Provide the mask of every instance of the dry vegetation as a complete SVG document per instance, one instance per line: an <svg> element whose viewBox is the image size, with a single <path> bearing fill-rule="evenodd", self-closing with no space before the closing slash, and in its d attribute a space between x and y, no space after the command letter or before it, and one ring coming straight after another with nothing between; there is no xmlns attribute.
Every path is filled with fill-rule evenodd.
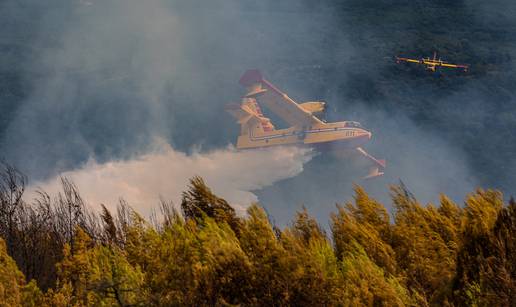
<svg viewBox="0 0 516 307"><path fill-rule="evenodd" d="M354 202L339 206L337 212L331 216L331 233L327 234L306 211L299 212L289 227L281 230L273 226L262 208L257 205L250 206L246 218L239 218L227 202L213 194L200 178L192 178L190 187L183 195L180 214L167 202L161 205L164 218L147 222L122 201L115 215L104 208L98 216L87 209L75 186L63 179L63 193L54 199L43 193L31 205L22 200L26 178L14 169L4 164L1 171L0 198L0 306L221 306L465 306L514 306L516 299L516 204L512 201L505 206L500 192L478 190L470 195L463 206L459 206L443 195L438 206L422 206L403 186L391 188L395 208L392 219L383 205L370 198L362 188L356 186Z"/></svg>

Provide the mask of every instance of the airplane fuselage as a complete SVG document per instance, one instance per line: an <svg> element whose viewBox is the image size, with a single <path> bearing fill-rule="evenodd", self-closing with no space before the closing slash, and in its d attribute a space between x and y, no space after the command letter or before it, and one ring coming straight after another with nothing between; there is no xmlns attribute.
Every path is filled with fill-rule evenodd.
<svg viewBox="0 0 516 307"><path fill-rule="evenodd" d="M257 132L257 130L249 129L238 137L237 148L241 149L273 146L280 145L294 145L292 144L311 146L323 149L330 148L354 148L360 146L371 139L371 132L357 126L354 122L343 122L327 123L306 127L293 127L265 132Z"/></svg>
<svg viewBox="0 0 516 307"><path fill-rule="evenodd" d="M363 178L374 178L382 175L385 167L385 161L376 159L365 151L361 146L371 139L371 133L363 128L358 122L346 121L328 123L320 119L316 114L323 112L325 108L325 103L320 101L310 101L299 104L264 78L258 70L247 70L238 82L247 89L247 93L243 96L240 104L226 104L226 111L236 118L241 127L237 143L237 149L248 149L284 145L299 145L313 147L320 151L330 151L338 153L346 153L357 154L370 164L369 174ZM269 118L265 117L258 102L283 119L282 120L291 127L283 129L276 129Z"/></svg>

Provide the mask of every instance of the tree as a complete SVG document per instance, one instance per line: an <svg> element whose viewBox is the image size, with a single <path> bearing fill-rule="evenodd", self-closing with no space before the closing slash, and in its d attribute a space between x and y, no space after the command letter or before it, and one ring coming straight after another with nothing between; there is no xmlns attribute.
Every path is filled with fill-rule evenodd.
<svg viewBox="0 0 516 307"><path fill-rule="evenodd" d="M442 198L444 205L441 210L437 209L432 205L423 206L402 186L391 188L395 209L395 223L392 229L392 239L391 244L396 255L396 259L398 264L399 276L406 278L407 287L414 295L420 299L419 304L439 304L449 290L449 285L455 274L456 257L458 243L458 228L454 218L441 213L453 212L456 205L452 204L447 198Z"/></svg>
<svg viewBox="0 0 516 307"><path fill-rule="evenodd" d="M27 180L26 176L21 173L15 168L3 162L0 162L0 235L5 238L8 249L13 253L17 238L17 230L16 219L18 211L24 205L22 198Z"/></svg>
<svg viewBox="0 0 516 307"><path fill-rule="evenodd" d="M289 304L296 306L309 306L320 305L327 306L336 304L340 299L344 286L341 273L339 269L339 264L332 247L325 233L318 224L314 218L310 216L304 207L303 211L297 213L294 221L291 227L286 229L279 234L280 241L286 252L287 262L290 266L288 279L290 292L289 297Z"/></svg>
<svg viewBox="0 0 516 307"><path fill-rule="evenodd" d="M61 295L72 289L71 303L85 306L98 305L109 305L128 306L140 303L144 300L145 296L141 289L144 279L143 274L140 269L131 265L127 260L124 252L113 246L106 246L96 245L82 229L78 228L73 242L74 246L65 245L64 258L58 265L58 290L57 295Z"/></svg>
<svg viewBox="0 0 516 307"><path fill-rule="evenodd" d="M253 205L247 209L248 216L243 222L241 233L239 239L241 247L251 262L252 267L250 279L251 279L254 299L256 304L267 305L287 305L291 294L290 284L291 264L287 257L287 253L278 240L275 234L264 210L256 205Z"/></svg>
<svg viewBox="0 0 516 307"><path fill-rule="evenodd" d="M365 191L356 185L355 190L355 204L350 203L343 207L338 206L338 214L332 214L332 231L336 254L341 259L346 252L355 249L355 242L362 246L369 257L379 266L389 273L394 274L396 270L396 259L395 254L390 244L391 229L386 209L376 201L369 198Z"/></svg>
<svg viewBox="0 0 516 307"><path fill-rule="evenodd" d="M14 260L8 255L6 245L4 240L0 239L0 306L17 306L21 305L22 297L23 286L25 282L23 274L19 271Z"/></svg>
<svg viewBox="0 0 516 307"><path fill-rule="evenodd" d="M345 284L344 291L340 300L344 306L399 306L416 305L408 292L399 281L396 277L387 274L370 259L362 246L356 242L352 243L353 248L347 249L342 258L341 267L343 278L342 282Z"/></svg>
<svg viewBox="0 0 516 307"><path fill-rule="evenodd" d="M468 198L466 210L469 213L465 216L463 235L463 243L458 255L457 268L457 273L453 283L454 294L451 299L460 305L485 306L489 305L504 306L513 306L516 300L516 204L512 200L507 208L501 208L502 198L500 193L493 191L486 191L478 190L476 194L472 195Z"/></svg>
<svg viewBox="0 0 516 307"><path fill-rule="evenodd" d="M204 216L212 218L219 223L227 223L238 236L240 225L240 221L238 217L236 217L235 210L223 199L212 193L211 189L207 187L204 181L201 177L196 176L191 179L188 191L183 192L181 206L185 219L189 220L190 219L199 222L203 220Z"/></svg>

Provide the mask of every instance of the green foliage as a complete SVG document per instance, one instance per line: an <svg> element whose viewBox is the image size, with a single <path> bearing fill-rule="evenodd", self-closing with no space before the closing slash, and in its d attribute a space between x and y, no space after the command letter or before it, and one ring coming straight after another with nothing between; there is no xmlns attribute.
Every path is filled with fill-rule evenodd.
<svg viewBox="0 0 516 307"><path fill-rule="evenodd" d="M290 294L288 275L291 271L293 265L289 261L287 253L276 236L263 209L254 204L248 210L248 217L243 223L241 236L240 240L242 249L248 256L252 266L252 270L250 276L255 298L265 305L283 305L287 304Z"/></svg>
<svg viewBox="0 0 516 307"><path fill-rule="evenodd" d="M142 292L143 274L140 269L129 264L124 252L113 246L92 245L92 241L84 231L77 229L73 248L65 245L64 258L58 265L58 294L67 293L72 287L72 295L69 303L88 306L122 306L133 305L141 302L144 297Z"/></svg>
<svg viewBox="0 0 516 307"><path fill-rule="evenodd" d="M469 195L466 201L466 206L464 210L463 224L462 226L465 232L472 235L481 235L490 231L494 224L499 212L503 207L503 199L500 192L491 190L484 191L480 189L476 193Z"/></svg>
<svg viewBox="0 0 516 307"><path fill-rule="evenodd" d="M441 212L450 213L457 207L446 198L440 199L445 203L442 210L437 209L432 205L422 206L405 190L401 187L392 187L392 193L396 210L395 215L395 223L392 228L392 246L395 252L400 274L405 277L408 289L429 303L435 303L441 300L448 290L450 282L454 275L457 244L457 223Z"/></svg>
<svg viewBox="0 0 516 307"><path fill-rule="evenodd" d="M7 253L6 246L4 240L0 239L0 306L12 306L19 305L22 299L22 294L24 282L24 278L23 274L19 271L14 261Z"/></svg>
<svg viewBox="0 0 516 307"><path fill-rule="evenodd" d="M463 209L442 194L438 207L431 204L423 206L402 186L392 187L392 197L395 207L392 222L384 206L372 198L360 187L355 187L355 200L339 208L331 217L331 239L306 209L298 212L290 226L281 230L271 225L265 211L256 204L249 207L245 217L238 217L226 201L213 194L200 178L194 178L182 201L183 216L170 206L163 203L163 220L149 223L122 202L115 217L104 206L99 217L86 212L77 190L66 180L65 193L55 210L42 211L49 224L43 223L36 218L23 220L36 222L41 232L32 238L27 232L35 228L16 224L30 207L22 202L13 207L24 209L9 217L14 223L0 223L5 237L10 233L4 225L11 225L11 243L16 247L16 238L25 238L35 242L39 238L48 238L37 245L36 255L62 255L56 263L56 277L43 292L33 280L27 283L24 274L18 269L17 262L24 264L27 258L12 259L9 255L13 251L0 239L0 304L6 306L292 306L512 306L516 299L516 204L513 200L505 207L500 192L479 190L468 196ZM53 254L47 251L62 243L62 250ZM51 276L48 266L44 266L42 275ZM52 228L64 230L60 237ZM49 244L50 238L56 238L59 243ZM53 213L68 223L52 218Z"/></svg>
<svg viewBox="0 0 516 307"><path fill-rule="evenodd" d="M466 210L470 212L467 216L463 233L463 244L458 256L457 271L453 286L454 292L454 301L460 305L485 306L489 305L506 306L514 306L516 300L516 204L512 201L506 209L502 207L502 197L500 193L492 191L479 191L474 195L470 196ZM471 213L474 209L478 213L477 217Z"/></svg>
<svg viewBox="0 0 516 307"><path fill-rule="evenodd" d="M338 214L332 214L332 230L336 253L341 258L347 253L354 250L357 243L363 247L376 264L390 273L394 273L396 268L396 262L394 252L389 244L390 230L389 220L387 212L383 206L374 200L369 198L363 189L359 187L355 187L355 205L350 203L343 207L338 207Z"/></svg>
<svg viewBox="0 0 516 307"><path fill-rule="evenodd" d="M398 279L392 276L387 276L382 269L369 259L363 247L357 243L352 243L353 247L348 250L343 256L341 265L344 277L344 282L348 285L344 288L343 299L344 305L351 306L403 306L410 305L411 299L406 289L399 283Z"/></svg>
<svg viewBox="0 0 516 307"><path fill-rule="evenodd" d="M42 302L43 297L42 293L34 280L26 284L24 275L18 268L15 261L8 255L6 245L3 239L0 238L0 306L25 306L29 307L34 306L39 306Z"/></svg>
<svg viewBox="0 0 516 307"><path fill-rule="evenodd" d="M205 216L215 219L218 222L224 222L231 226L234 231L238 233L240 222L236 216L235 211L224 199L217 197L205 183L201 177L196 176L190 180L189 190L184 192L182 197L181 208L186 219L192 219L198 222L202 221Z"/></svg>

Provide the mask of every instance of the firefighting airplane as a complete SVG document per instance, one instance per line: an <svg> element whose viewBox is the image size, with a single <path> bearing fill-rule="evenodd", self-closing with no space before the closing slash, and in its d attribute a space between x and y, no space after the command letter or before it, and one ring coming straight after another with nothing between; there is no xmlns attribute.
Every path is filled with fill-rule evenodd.
<svg viewBox="0 0 516 307"><path fill-rule="evenodd" d="M430 57L418 59L413 59L401 57L396 57L396 61L399 65L400 62L407 62L421 64L426 65L426 69L431 71L434 72L436 71L438 67L457 68L461 68L466 72L467 72L469 67L468 65L458 64L453 64L445 62L440 59L441 58L437 59L437 54L435 51L434 54L433 59L428 58Z"/></svg>
<svg viewBox="0 0 516 307"><path fill-rule="evenodd" d="M371 178L380 176L384 174L385 160L376 159L365 151L361 146L371 139L372 134L361 126L358 122L346 121L327 123L316 117L325 110L325 102L306 102L299 104L292 99L264 78L258 70L247 70L238 82L247 89L247 94L243 96L241 104L230 104L226 106L226 110L237 119L242 128L237 141L237 149L246 149L282 145L298 144L314 147L319 150L343 150L347 152L353 152L365 158L369 167L369 174L363 178ZM269 118L265 117L262 112L259 103L266 107L291 126L285 129L276 129Z"/></svg>

